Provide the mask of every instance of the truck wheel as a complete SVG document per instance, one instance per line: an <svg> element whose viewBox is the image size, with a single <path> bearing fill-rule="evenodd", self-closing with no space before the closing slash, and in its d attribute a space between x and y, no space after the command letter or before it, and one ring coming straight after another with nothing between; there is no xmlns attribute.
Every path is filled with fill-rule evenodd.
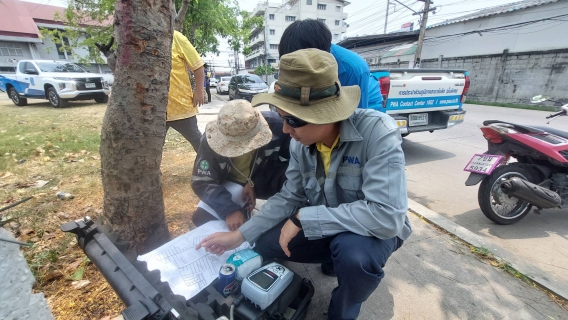
<svg viewBox="0 0 568 320"><path fill-rule="evenodd" d="M498 224L505 225L516 223L525 217L530 211L532 205L529 203L503 193L500 188L500 183L508 178L518 177L537 184L540 182L537 174L533 169L526 165L517 163L513 163L508 165L499 167L482 181L478 191L478 203L484 215L489 219Z"/></svg>
<svg viewBox="0 0 568 320"><path fill-rule="evenodd" d="M21 97L15 88L11 87L8 92L11 99L16 106L26 106L27 104L27 99Z"/></svg>
<svg viewBox="0 0 568 320"><path fill-rule="evenodd" d="M94 99L97 103L108 103L109 99L110 98L106 95L103 97L98 97Z"/></svg>
<svg viewBox="0 0 568 320"><path fill-rule="evenodd" d="M50 105L54 107L54 108L58 108L67 107L68 105L68 101L60 98L56 91L54 87L49 87L47 90L47 95Z"/></svg>

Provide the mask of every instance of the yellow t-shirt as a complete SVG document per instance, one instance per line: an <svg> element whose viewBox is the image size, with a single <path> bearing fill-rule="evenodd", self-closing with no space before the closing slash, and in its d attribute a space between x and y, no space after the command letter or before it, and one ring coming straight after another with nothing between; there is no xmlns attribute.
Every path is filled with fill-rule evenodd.
<svg viewBox="0 0 568 320"><path fill-rule="evenodd" d="M320 156L322 160L324 167L325 174L327 175L330 166L331 158L331 154L332 150L336 147L339 141L339 135L338 135L333 143L331 148L329 148L324 144L321 142L317 142L316 145L317 150L320 152Z"/></svg>
<svg viewBox="0 0 568 320"><path fill-rule="evenodd" d="M184 35L178 31L174 31L172 47L172 67L170 77L170 86L168 98L167 117L167 121L179 120L191 117L196 115L198 109L193 106L193 94L187 68L194 71L202 67L204 63L194 47Z"/></svg>
<svg viewBox="0 0 568 320"><path fill-rule="evenodd" d="M251 163L253 156L254 150L240 156L232 158L231 159L233 166L229 173L229 180L233 181L238 182L244 185L247 181L247 179L250 175L250 171Z"/></svg>

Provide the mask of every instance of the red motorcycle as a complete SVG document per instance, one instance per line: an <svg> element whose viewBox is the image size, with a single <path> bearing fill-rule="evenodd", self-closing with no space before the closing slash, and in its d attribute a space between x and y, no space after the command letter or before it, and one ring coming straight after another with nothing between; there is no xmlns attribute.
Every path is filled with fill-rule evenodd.
<svg viewBox="0 0 568 320"><path fill-rule="evenodd" d="M471 172L466 182L466 186L473 186L481 182L478 192L478 203L484 215L491 220L498 224L513 224L524 218L534 205L538 214L540 209L559 208L568 208L568 132L546 127L521 125L497 120L483 121L482 133L488 142L488 150L483 154L476 154L463 170ZM568 115L568 104L562 106L560 111L548 116L549 122L559 117ZM544 96L536 96L531 99L532 104L550 100Z"/></svg>

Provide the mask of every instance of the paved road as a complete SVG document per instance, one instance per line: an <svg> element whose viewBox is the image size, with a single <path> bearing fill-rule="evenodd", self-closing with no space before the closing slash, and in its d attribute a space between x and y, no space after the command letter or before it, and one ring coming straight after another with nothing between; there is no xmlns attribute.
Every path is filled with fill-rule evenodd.
<svg viewBox="0 0 568 320"><path fill-rule="evenodd" d="M467 113L465 122L457 127L432 133L422 133L412 134L405 139L403 146L406 155L409 197L481 236L485 241L511 253L515 257L541 270L553 281L568 289L568 210L543 210L541 215L531 213L524 219L514 225L502 226L493 223L482 214L477 203L477 195L478 187L466 187L464 183L468 175L463 169L474 153L484 152L488 146L479 129L483 120L496 119L531 125L546 125L545 117L549 112L471 105L466 105ZM549 125L555 128L568 130L568 117L555 120Z"/></svg>

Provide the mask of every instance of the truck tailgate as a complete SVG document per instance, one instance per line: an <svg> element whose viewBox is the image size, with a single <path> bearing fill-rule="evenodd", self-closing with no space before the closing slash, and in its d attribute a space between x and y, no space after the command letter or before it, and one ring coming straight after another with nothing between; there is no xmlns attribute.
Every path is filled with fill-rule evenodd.
<svg viewBox="0 0 568 320"><path fill-rule="evenodd" d="M461 109L462 104L461 100L467 74L466 70L447 70L425 69L391 69L387 73L390 77L390 86L384 112L391 114L397 114L432 111L439 110L457 110ZM384 76L384 71L376 74L380 79L380 73Z"/></svg>

